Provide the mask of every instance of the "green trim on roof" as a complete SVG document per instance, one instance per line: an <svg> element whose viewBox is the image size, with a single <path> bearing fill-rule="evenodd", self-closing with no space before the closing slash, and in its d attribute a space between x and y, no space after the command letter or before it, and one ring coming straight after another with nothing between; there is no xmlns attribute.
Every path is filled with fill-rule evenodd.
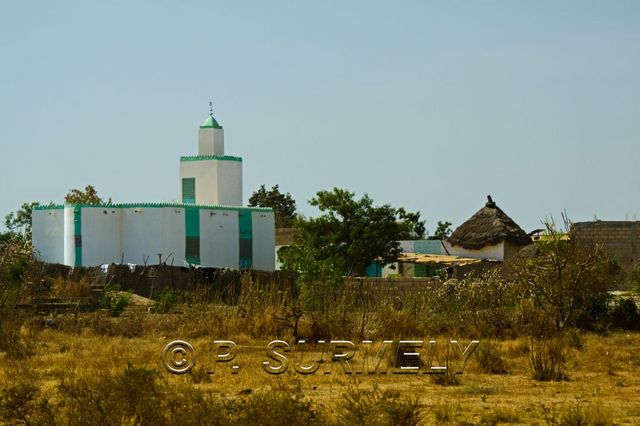
<svg viewBox="0 0 640 426"><path fill-rule="evenodd" d="M222 129L222 128L216 120L211 114L200 126L200 128L211 128Z"/></svg>
<svg viewBox="0 0 640 426"><path fill-rule="evenodd" d="M38 210L46 210L50 208L73 208L77 207L84 208L144 208L178 208L195 207L203 209L214 210L246 211L269 212L274 212L271 208L252 207L217 205L187 204L185 203L172 203L168 202L164 203L146 203L141 203L93 204L66 204L62 206L47 207L39 206Z"/></svg>
<svg viewBox="0 0 640 426"><path fill-rule="evenodd" d="M34 205L33 210L47 210L62 209L66 208L64 204L59 204L57 205L41 205L35 206Z"/></svg>
<svg viewBox="0 0 640 426"><path fill-rule="evenodd" d="M199 155L197 156L184 156L180 157L180 162L199 161L215 160L230 161L235 161L242 162L242 157L223 155Z"/></svg>

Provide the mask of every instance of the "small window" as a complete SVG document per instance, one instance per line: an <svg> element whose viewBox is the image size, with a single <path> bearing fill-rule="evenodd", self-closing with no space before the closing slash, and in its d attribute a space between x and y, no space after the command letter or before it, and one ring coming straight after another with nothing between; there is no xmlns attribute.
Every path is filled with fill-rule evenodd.
<svg viewBox="0 0 640 426"><path fill-rule="evenodd" d="M186 204L195 204L195 178L182 178L182 202Z"/></svg>

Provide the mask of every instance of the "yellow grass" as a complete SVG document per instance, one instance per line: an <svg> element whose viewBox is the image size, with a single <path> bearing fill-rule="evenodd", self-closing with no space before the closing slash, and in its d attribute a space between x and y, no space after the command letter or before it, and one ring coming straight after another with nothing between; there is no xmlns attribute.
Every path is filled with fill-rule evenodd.
<svg viewBox="0 0 640 426"><path fill-rule="evenodd" d="M305 398L330 418L351 384L370 389L375 384L382 390L394 391L405 397L418 398L423 409L425 425L446 422L454 424L560 424L577 410L596 425L601 417L615 424L640 422L640 333L615 334L607 337L592 334L584 336L584 349L570 350L568 360L569 382L538 382L531 379L525 339L499 342L495 343L507 362L509 373L500 375L482 374L474 357L467 365L459 386L441 386L433 383L427 375L376 374L372 375L347 375L336 365L330 374L300 375L291 366L283 375L270 375L263 371L261 364L265 357L266 345L273 338L257 339L245 335L189 337L181 315L163 315L146 313L143 320L165 325L135 338L101 336L88 329L73 332L45 329L37 333L25 332L23 337L35 343L35 354L18 360L12 353L0 353L0 382L5 388L22 376L31 375L43 394L55 401L60 383L71 378L94 378L122 372L128 364L154 370L171 386L186 385L224 399L233 399L243 394L260 392L284 384L299 384ZM196 366L189 375L173 375L164 368L162 362L162 349L170 340L184 338L194 346L198 355ZM215 366L212 339L232 339L240 346L236 361L241 367L238 374L231 374L230 365L218 364L213 375L206 373ZM129 321L125 318L112 321Z"/></svg>

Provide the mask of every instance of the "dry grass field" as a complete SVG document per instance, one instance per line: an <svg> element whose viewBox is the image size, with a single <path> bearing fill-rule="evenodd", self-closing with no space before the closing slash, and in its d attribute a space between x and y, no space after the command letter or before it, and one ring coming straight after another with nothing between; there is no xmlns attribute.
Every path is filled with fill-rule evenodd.
<svg viewBox="0 0 640 426"><path fill-rule="evenodd" d="M235 273L234 296L214 292L210 282L195 282L180 290L169 286L157 290L152 301L108 285L96 293L95 283L88 276L46 275L42 266L30 260L30 247L15 240L0 246L0 423L24 425L375 425L472 424L603 425L640 423L640 317L635 300L640 281L630 286L628 294L612 294L608 290L621 279L610 260L596 250L585 250L559 239L538 246L542 253L524 259L511 275L496 272L435 283L397 295L380 285L375 292L360 286L355 292L343 283L316 278L282 284L271 277L259 278L249 272ZM267 345L277 338L289 343L288 369L281 374L267 374L262 363L278 366L273 353L268 358ZM356 345L349 365L332 361L350 351L347 347L336 349L324 342L347 339ZM189 342L196 352L185 358L180 352L163 352L166 345L178 338ZM231 362L215 362L225 352L215 340L235 341L237 354ZM175 375L166 368L167 359L179 368L192 359L195 366L185 374ZM295 364L311 365L313 359L322 360L314 374L301 374ZM399 340L424 340L422 348L399 348ZM473 339L480 342L465 364L463 352ZM60 304L45 314L39 302L48 298ZM448 366L448 374L422 374L435 366ZM364 359L368 364L367 373L381 360L375 374L359 374ZM418 374L397 374L409 366L418 367ZM414 356L397 357L398 353L418 352L419 360ZM384 356L377 356L382 346L388 349ZM366 357L364 347L372 348ZM232 365L240 366L234 375Z"/></svg>
<svg viewBox="0 0 640 426"><path fill-rule="evenodd" d="M22 327L22 338L30 347L30 356L20 356L9 351L1 354L2 414L9 424L152 424L156 423L226 424L235 420L247 424L393 424L634 424L640 421L640 333L623 333L607 335L573 333L566 349L566 381L537 381L532 379L530 364L530 346L527 338L499 341L482 340L456 383L437 381L425 374L372 374L346 374L337 364L330 373L300 374L291 367L281 375L268 375L260 365L266 358L266 345L274 336L266 334L263 340L241 332L242 324L225 335L214 325L220 318L201 315L199 324L191 323L194 313L174 314L156 314L137 312L117 318L106 318L98 312L58 319L58 329L30 324ZM198 356L195 367L188 374L174 375L163 367L162 350L167 343L178 338L188 340L194 347ZM233 339L239 346L235 361L242 368L233 375L229 364L218 363L214 374L208 374L215 362L214 339ZM446 336L429 336L425 338L447 342ZM136 337L124 337L128 329ZM295 350L286 355L293 361ZM459 339L464 347L469 340ZM206 334L208 324L213 331Z"/></svg>

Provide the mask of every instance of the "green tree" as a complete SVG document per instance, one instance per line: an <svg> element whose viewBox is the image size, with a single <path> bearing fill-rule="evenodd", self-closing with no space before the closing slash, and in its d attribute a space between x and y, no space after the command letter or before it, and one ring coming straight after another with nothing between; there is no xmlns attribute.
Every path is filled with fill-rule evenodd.
<svg viewBox="0 0 640 426"><path fill-rule="evenodd" d="M65 197L65 203L74 204L103 204L105 201L99 196L95 187L91 185L87 185L83 191L78 189L71 189ZM105 203L112 203L111 197Z"/></svg>
<svg viewBox="0 0 640 426"><path fill-rule="evenodd" d="M449 237L449 236L452 232L452 231L451 227L452 223L447 221L438 221L436 231L434 232L433 239L444 240Z"/></svg>
<svg viewBox="0 0 640 426"><path fill-rule="evenodd" d="M366 194L359 200L354 198L354 193L341 189L335 188L331 191L320 191L308 202L319 209L322 214L318 218L299 219L299 231L296 238L296 244L284 253L284 264L286 268L300 271L304 275L325 272L335 274L362 275L368 265L375 261L386 264L396 261L401 251L399 240L424 237L424 222L420 220L420 213L411 213L402 208L394 208L389 205L374 206L371 198Z"/></svg>
<svg viewBox="0 0 640 426"><path fill-rule="evenodd" d="M598 245L584 245L569 236L570 222L565 219L565 230L559 232L553 222L547 223L545 235L538 241L535 255L517 258L513 264L515 280L524 291L524 296L533 300L534 306L544 312L544 316L552 321L556 331L562 330L575 325L580 318L591 317L589 321L596 321L598 314L605 311L609 298L608 291L613 288L620 277L620 270L616 262Z"/></svg>
<svg viewBox="0 0 640 426"><path fill-rule="evenodd" d="M31 221L33 208L39 205L38 201L29 203L23 203L21 207L15 212L11 212L5 216L4 225L8 229L10 234L19 234L23 236L28 240L31 240Z"/></svg>
<svg viewBox="0 0 640 426"><path fill-rule="evenodd" d="M31 241L32 231L32 214L35 207L41 204L38 202L31 202L29 203L23 203L21 207L15 212L11 212L4 217L4 224L9 232L4 234L0 234L0 240L4 240L13 235L20 235L28 241ZM100 204L104 202L98 195L96 189L91 185L87 185L84 191L76 189L71 189L65 197L65 202L71 204ZM111 197L106 203L112 203Z"/></svg>
<svg viewBox="0 0 640 426"><path fill-rule="evenodd" d="M296 203L289 193L284 194L280 192L278 184L274 186L269 190L265 189L265 185L261 185L259 189L253 193L249 199L249 206L254 207L266 207L274 210L276 228L290 227L294 224L296 216Z"/></svg>

